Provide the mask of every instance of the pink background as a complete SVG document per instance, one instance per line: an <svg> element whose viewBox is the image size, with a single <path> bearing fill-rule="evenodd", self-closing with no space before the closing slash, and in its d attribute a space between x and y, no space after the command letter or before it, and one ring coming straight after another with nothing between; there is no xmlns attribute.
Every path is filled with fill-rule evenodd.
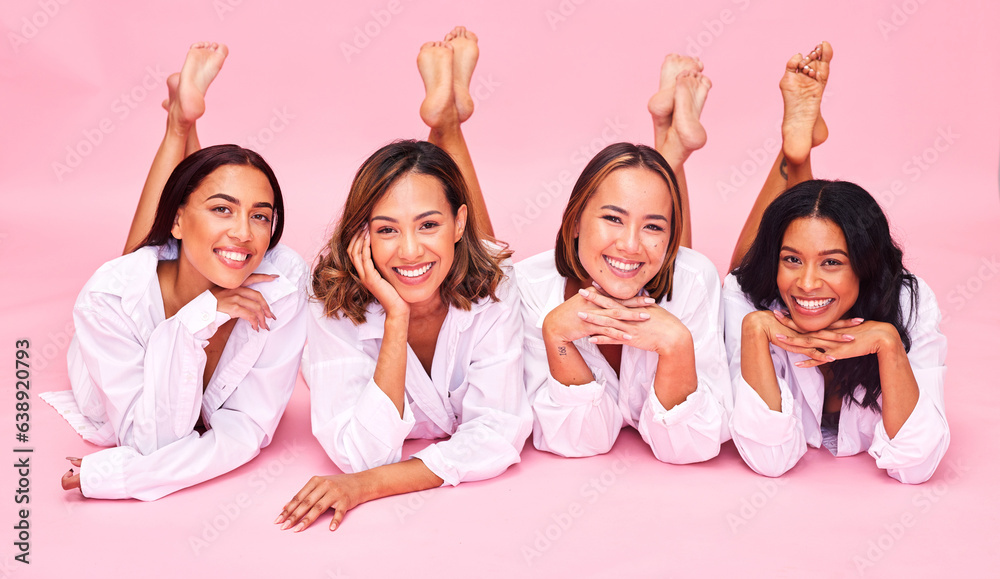
<svg viewBox="0 0 1000 579"><path fill-rule="evenodd" d="M525 449L522 463L495 480L371 502L349 513L340 531L328 533L329 515L302 534L280 533L270 522L310 475L336 472L309 432L308 391L301 381L272 444L253 462L221 478L152 502L87 500L58 486L68 456L93 452L46 404L31 399L31 566L13 562L15 469L0 469L0 576L133 575L364 577L404 573L414 576L721 576L893 576L982 575L999 567L997 428L996 332L1000 326L1000 245L998 241L998 4L984 1L889 0L816 4L749 0L637 3L559 0L478 4L421 0L295 3L285 8L248 0L88 3L51 0L7 0L0 13L7 44L0 48L3 143L0 147L0 193L7 218L0 222L0 357L13 358L15 339L31 339L33 393L67 388L65 356L74 297L95 268L121 251L139 190L163 131L163 76L179 69L190 42L204 39L226 42L232 53L210 94L200 132L203 144L257 140L285 190L288 219L284 241L311 261L338 213L354 170L374 149L394 138L427 136L416 111L424 92L414 65L418 47L462 23L479 34L482 54L473 84L479 106L465 130L500 235L523 257L550 248L569 187L591 155L608 142L652 140L645 103L656 87L659 64L667 51L698 54L714 84L703 118L710 142L687 163L696 246L722 269L776 149L781 109L777 83L788 55L829 39L837 52L823 108L832 136L813 157L816 176L851 179L878 195L906 252L906 263L936 289L951 347L946 391L952 446L934 479L921 486L904 486L888 478L866 454L837 461L824 450L811 450L797 467L778 481L757 476L743 464L731 442L709 463L684 467L658 463L633 430L625 433L609 455L572 461ZM3 376L4 463L13 462L13 370ZM343 45L357 42L361 52L345 58Z"/></svg>

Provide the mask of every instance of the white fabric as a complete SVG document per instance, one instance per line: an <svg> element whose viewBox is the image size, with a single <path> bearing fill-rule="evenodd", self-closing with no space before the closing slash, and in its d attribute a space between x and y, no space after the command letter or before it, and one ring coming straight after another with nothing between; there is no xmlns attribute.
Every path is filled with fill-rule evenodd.
<svg viewBox="0 0 1000 579"><path fill-rule="evenodd" d="M451 306L439 334L429 377L411 348L407 347L403 418L373 378L384 329L385 315L376 303L368 308L366 322L357 327L344 315L339 319L327 317L321 304L311 299L307 350L303 360L303 374L311 390L312 431L331 459L343 472L356 472L402 460L402 442L408 438L451 438L431 445L413 455L449 485L495 477L520 460L520 452L532 426L523 386L521 349L522 333L512 268L505 266L506 279L497 288L498 302L480 298L468 312Z"/></svg>
<svg viewBox="0 0 1000 579"><path fill-rule="evenodd" d="M278 279L249 286L263 294L276 318L257 333L246 320L237 320L207 387L202 386L207 357L204 348L219 326L231 319L217 310L217 301L210 291L204 292L166 320L156 269L158 261L177 259L177 243L156 247L145 247L104 264L85 285L76 302L73 313L76 332L68 352L68 370L73 391L42 394L87 441L110 448L85 456L81 469L81 489L85 497L155 499L228 472L252 459L268 444L294 388L306 332L305 308L308 271L302 259L292 249L279 245L268 251L255 273L279 274ZM200 414L208 430L202 435L193 429Z"/></svg>
<svg viewBox="0 0 1000 579"><path fill-rule="evenodd" d="M677 255L672 300L662 299L658 305L676 316L691 332L694 341L698 389L670 411L663 408L652 389L658 360L656 353L623 346L620 378L614 371L595 345L584 339L573 342L594 374L594 381L583 385L567 386L558 382L549 371L541 328L546 315L563 302L566 280L556 270L553 251L548 251L523 261L516 265L525 329L525 381L534 414L534 443L536 448L565 456L588 456L609 452L624 424L637 428L659 460L672 463L689 463L707 460L717 455L721 444L729 439L728 418L732 405L732 393L726 373L721 321L720 283L715 267L706 257L682 247Z"/></svg>
<svg viewBox="0 0 1000 579"><path fill-rule="evenodd" d="M904 483L921 483L931 477L949 445L950 435L944 409L943 390L947 341L938 328L941 316L935 296L923 280L918 280L918 309L914 320L909 314L911 297L904 288L901 298L912 343L908 358L919 388L919 398L915 408L893 439L889 438L878 412L845 402L841 408L835 456L848 456L867 451L890 476ZM817 448L822 444L821 420L823 409L825 384L819 368L797 368L794 363L808 358L771 345L770 351L781 392L782 407L780 412L770 410L741 374L742 318L755 309L731 273L726 279L723 290L726 342L735 394L735 406L731 421L733 439L745 461L754 471L769 476L778 476L792 468L805 453L807 445Z"/></svg>

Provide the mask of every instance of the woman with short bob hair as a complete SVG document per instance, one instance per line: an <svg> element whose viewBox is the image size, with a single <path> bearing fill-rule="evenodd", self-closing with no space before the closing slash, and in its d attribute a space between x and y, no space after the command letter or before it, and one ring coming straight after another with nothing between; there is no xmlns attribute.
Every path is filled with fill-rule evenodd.
<svg viewBox="0 0 1000 579"><path fill-rule="evenodd" d="M62 479L64 489L80 488L85 497L152 500L226 473L254 458L271 440L294 387L305 339L306 265L296 253L279 243L285 220L281 190L272 170L259 154L235 145L219 145L201 149L193 126L204 111L204 94L228 53L224 44L197 43L191 47L181 73L168 78L168 124L139 201L124 255L101 266L82 290L73 309L75 334L67 355L72 391L42 394L89 443L113 447L70 461L80 472L69 471Z"/></svg>
<svg viewBox="0 0 1000 579"><path fill-rule="evenodd" d="M459 26L442 42L425 43L417 62L428 92L420 114L431 129L430 141L396 141L379 149L357 170L341 218L314 271L308 348L302 370L311 391L312 431L333 462L344 474L313 477L284 507L275 522L285 529L303 530L329 509L334 509L330 530L338 529L347 510L380 497L495 477L520 460L520 452L532 426L523 386L521 344L523 333L509 252L490 238L480 211L483 203L468 190L478 184L461 136L458 97L452 77L470 80L475 60L466 53L475 48L475 36ZM408 457L403 456L404 439L445 437ZM454 138L459 139L466 155L453 160Z"/></svg>
<svg viewBox="0 0 1000 579"><path fill-rule="evenodd" d="M920 483L931 477L949 445L950 436L943 405L946 341L938 329L941 317L933 291L903 266L902 252L892 238L886 217L870 193L851 182L811 180L810 149L825 140L826 128L819 114L820 97L828 77L832 48L824 42L805 58L797 54L789 63L780 85L786 106L782 150L749 218L732 259L735 266L726 280L724 291L726 337L735 401L731 425L734 442L748 465L758 473L777 477L792 468L810 447L826 446L835 456L848 456L867 451L890 476L904 483Z"/></svg>

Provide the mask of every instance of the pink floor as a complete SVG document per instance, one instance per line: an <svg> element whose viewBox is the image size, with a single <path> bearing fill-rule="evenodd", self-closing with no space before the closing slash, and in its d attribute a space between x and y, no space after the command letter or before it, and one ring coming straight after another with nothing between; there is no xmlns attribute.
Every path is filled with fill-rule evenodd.
<svg viewBox="0 0 1000 579"><path fill-rule="evenodd" d="M8 0L0 11L8 46L0 50L4 141L0 149L0 192L6 216L0 223L0 357L14 358L15 339L31 340L32 377L30 506L15 504L16 469L1 468L0 577L115 576L294 576L309 577L626 576L994 576L1000 565L998 432L997 334L1000 329L1000 205L998 201L1000 7L992 2L901 0L776 6L751 0L639 3L557 0L486 4L373 0L282 8L238 0L80 3L59 0ZM902 486L877 469L868 455L838 460L817 449L780 480L752 474L730 442L710 463L688 466L661 465L632 430L605 456L571 461L525 449L522 462L495 480L374 501L351 511L335 535L325 529L329 516L303 534L281 533L270 522L310 475L335 472L309 431L308 390L300 383L273 442L255 461L223 477L151 503L88 500L58 487L68 456L93 452L36 393L68 388L65 358L73 299L97 265L119 254L142 182L163 130L163 77L181 66L188 43L205 38L229 43L231 55L211 92L200 132L204 143L237 142L256 147L272 162L285 192L289 218L284 241L311 260L336 216L355 168L372 150L393 138L426 136L416 112L423 92L414 64L420 43L439 38L457 23L480 34L482 54L474 82L478 106L466 132L500 237L510 241L519 259L550 247L569 188L587 158L610 141L652 139L645 102L656 87L659 63L667 51L699 54L714 85L703 119L711 140L686 166L693 199L695 247L724 268L737 233L776 150L781 107L777 84L787 56L826 38L837 50L823 111L833 134L813 156L816 175L855 180L879 196L906 251L908 266L931 283L941 303L950 344L946 393L952 445L936 477L921 486ZM9 436L4 462L15 462L13 362L7 362L0 416ZM14 561L18 509L30 507L30 566Z"/></svg>

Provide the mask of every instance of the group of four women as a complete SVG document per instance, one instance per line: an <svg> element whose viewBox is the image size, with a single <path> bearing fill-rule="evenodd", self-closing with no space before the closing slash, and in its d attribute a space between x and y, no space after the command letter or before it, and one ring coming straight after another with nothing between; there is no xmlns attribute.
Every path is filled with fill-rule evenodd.
<svg viewBox="0 0 1000 579"><path fill-rule="evenodd" d="M699 60L670 54L662 65L659 91L650 99L655 148L618 142L603 149L586 165L570 196L553 249L512 265L505 244L496 240L461 127L474 111L468 88L479 53L475 35L458 26L441 41L424 44L416 61L427 91L420 114L431 130L427 141L396 141L377 150L357 171L338 225L310 275L300 256L278 243L285 222L281 191L272 171L258 154L231 144L200 149L196 129L207 89L228 55L224 45L201 43L192 46L181 72L168 78L167 131L150 170L122 256L102 266L84 288L73 309L76 333L68 355L72 391L44 395L89 442L110 447L73 462L61 483L90 497L154 499L230 471L252 459L270 441L294 387L300 362L311 393L312 432L343 475L313 477L283 508L275 523L300 531L333 508L332 530L355 505L383 496L495 477L516 462L529 433L537 449L575 458L608 452L625 425L637 429L658 460L679 464L709 460L730 437L751 469L775 477L792 468L809 446L827 446L837 457L866 451L895 479L916 484L931 477L950 441L943 405L945 338L938 332L939 312L930 288L905 269L883 213L871 196L852 183L811 180L810 151L828 136L819 108L833 53L827 42L789 61L780 85L785 105L781 150L740 236L724 287L711 261L693 250L684 161L707 140L699 118L711 85ZM407 438L443 439L406 458L401 449Z"/></svg>

